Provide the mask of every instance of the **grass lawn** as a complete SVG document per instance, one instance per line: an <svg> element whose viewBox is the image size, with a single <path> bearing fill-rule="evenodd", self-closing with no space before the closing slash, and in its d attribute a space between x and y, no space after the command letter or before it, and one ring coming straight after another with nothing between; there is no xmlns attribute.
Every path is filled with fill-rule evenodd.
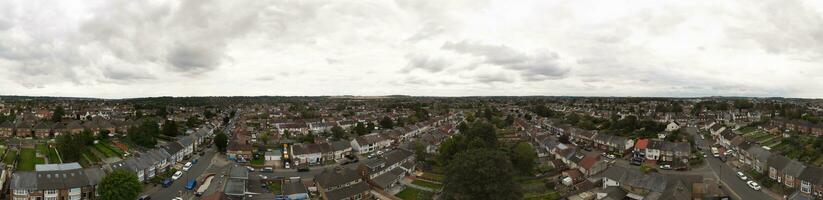
<svg viewBox="0 0 823 200"><path fill-rule="evenodd" d="M553 191L548 191L550 192L540 193L528 193L524 194L524 199L529 200L553 200L558 199L561 197L560 196L557 192Z"/></svg>
<svg viewBox="0 0 823 200"><path fill-rule="evenodd" d="M257 166L261 166L265 164L265 160L263 159L254 159L256 160L251 160L249 163L252 165Z"/></svg>
<svg viewBox="0 0 823 200"><path fill-rule="evenodd" d="M425 172L419 177L428 180L439 182L442 182L444 179L444 175L432 173L426 172Z"/></svg>
<svg viewBox="0 0 823 200"><path fill-rule="evenodd" d="M740 128L739 131L745 134L745 133L749 133L754 131L757 130L755 127L751 126L747 126L747 127Z"/></svg>
<svg viewBox="0 0 823 200"><path fill-rule="evenodd" d="M102 153L103 153L104 156L109 157L119 157L119 155L113 151L106 145L101 143L96 143L98 144L94 144L95 149L96 149Z"/></svg>
<svg viewBox="0 0 823 200"><path fill-rule="evenodd" d="M57 164L62 163L59 158L57 152L55 148L50 148L48 151L48 158L50 163Z"/></svg>
<svg viewBox="0 0 823 200"><path fill-rule="evenodd" d="M48 151L48 147L44 144L38 144L37 143L36 148L41 154L46 154Z"/></svg>
<svg viewBox="0 0 823 200"><path fill-rule="evenodd" d="M416 189L414 188L408 187L397 194L396 193L396 197L406 200L427 200L432 199L432 194L426 191Z"/></svg>
<svg viewBox="0 0 823 200"><path fill-rule="evenodd" d="M4 157L3 161L7 164L13 164L14 160L15 160L17 155L17 151L15 150L9 150L4 156Z"/></svg>
<svg viewBox="0 0 823 200"><path fill-rule="evenodd" d="M23 149L20 154L21 158L19 163L18 164L18 169L24 171L31 171L35 169L35 165L37 161L35 160L36 154L35 149Z"/></svg>
<svg viewBox="0 0 823 200"><path fill-rule="evenodd" d="M267 184L267 189L271 192L276 195L279 195L281 193L282 189L282 184L279 182L275 182L277 181L273 182L268 185Z"/></svg>
<svg viewBox="0 0 823 200"><path fill-rule="evenodd" d="M442 184L436 183L420 180L414 180L412 183L412 184L428 188L435 190L438 190L442 188Z"/></svg>
<svg viewBox="0 0 823 200"><path fill-rule="evenodd" d="M126 153L123 150L115 146L109 142L102 142L106 144L104 145L110 149L110 150L114 152L120 156L124 155Z"/></svg>

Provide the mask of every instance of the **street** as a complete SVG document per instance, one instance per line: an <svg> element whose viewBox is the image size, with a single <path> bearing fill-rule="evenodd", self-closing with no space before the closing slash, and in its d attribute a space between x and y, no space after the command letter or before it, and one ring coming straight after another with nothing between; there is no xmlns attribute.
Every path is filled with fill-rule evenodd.
<svg viewBox="0 0 823 200"><path fill-rule="evenodd" d="M702 152L709 156L704 159L714 174L715 178L720 180L723 186L723 190L735 199L756 200L768 200L773 198L761 191L755 191L747 185L745 181L739 179L736 174L737 170L731 167L717 158L712 157L710 150L712 142L710 138L701 139L696 128L690 127L685 130L694 138L696 145L702 148Z"/></svg>

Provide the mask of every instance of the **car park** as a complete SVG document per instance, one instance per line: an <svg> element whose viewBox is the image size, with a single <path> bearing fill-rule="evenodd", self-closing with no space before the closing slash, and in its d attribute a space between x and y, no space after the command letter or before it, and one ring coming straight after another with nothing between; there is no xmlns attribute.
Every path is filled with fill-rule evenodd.
<svg viewBox="0 0 823 200"><path fill-rule="evenodd" d="M756 191L761 189L761 186L757 183L753 181L748 181L747 184L749 187L755 190L756 190Z"/></svg>
<svg viewBox="0 0 823 200"><path fill-rule="evenodd" d="M747 178L746 175L741 172L737 171L739 172L736 173L737 175L740 179L746 181L744 180L748 180L748 176Z"/></svg>
<svg viewBox="0 0 823 200"><path fill-rule="evenodd" d="M171 180L176 180L180 178L183 174L183 172L182 171L178 171L174 173L171 178L173 179Z"/></svg>

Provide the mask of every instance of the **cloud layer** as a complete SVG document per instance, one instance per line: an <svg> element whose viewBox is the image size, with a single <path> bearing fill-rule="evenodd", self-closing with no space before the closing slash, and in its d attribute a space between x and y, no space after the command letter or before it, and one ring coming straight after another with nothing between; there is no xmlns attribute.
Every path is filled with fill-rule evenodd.
<svg viewBox="0 0 823 200"><path fill-rule="evenodd" d="M371 95L401 94L445 96L487 95L683 96L737 95L754 96L823 97L823 61L823 4L817 1L696 1L674 2L646 1L523 1L516 4L500 0L468 1L401 0L389 1L280 1L154 0L148 1L102 0L90 1L68 0L64 1L0 1L0 90L0 94L111 97L229 95Z"/></svg>

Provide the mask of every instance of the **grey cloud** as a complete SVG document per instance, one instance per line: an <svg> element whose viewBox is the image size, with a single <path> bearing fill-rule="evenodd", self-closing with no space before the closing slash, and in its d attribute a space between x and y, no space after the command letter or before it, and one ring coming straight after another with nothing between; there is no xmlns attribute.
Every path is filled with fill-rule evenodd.
<svg viewBox="0 0 823 200"><path fill-rule="evenodd" d="M435 57L427 55L419 54L408 54L406 57L407 60L409 60L407 66L400 71L406 73L418 69L419 69L434 73L442 71L449 66L449 62L442 58Z"/></svg>
<svg viewBox="0 0 823 200"><path fill-rule="evenodd" d="M154 76L145 71L126 66L109 66L103 69L103 75L107 78L116 82L127 82L141 80L154 79Z"/></svg>
<svg viewBox="0 0 823 200"><path fill-rule="evenodd" d="M491 84L492 83L510 83L514 82L514 79L501 73L497 73L499 74L481 74L474 77L476 81L483 83Z"/></svg>
<svg viewBox="0 0 823 200"><path fill-rule="evenodd" d="M274 76L268 75L263 75L265 76L260 76L256 78L255 79L255 80L260 81L270 81L275 80Z"/></svg>
<svg viewBox="0 0 823 200"><path fill-rule="evenodd" d="M823 18L822 14L815 11L810 7L804 6L800 1L772 1L761 1L759 5L750 7L743 9L743 13L739 18L746 23L733 23L726 27L725 31L729 33L729 37L737 39L741 38L750 40L755 42L768 52L778 54L787 54L803 60L808 59L823 59L823 38Z"/></svg>
<svg viewBox="0 0 823 200"><path fill-rule="evenodd" d="M188 45L184 44L175 47L167 57L168 62L172 65L174 70L184 72L196 72L209 71L218 66L223 55L221 49L214 47L207 47Z"/></svg>
<svg viewBox="0 0 823 200"><path fill-rule="evenodd" d="M560 58L556 53L544 50L538 51L532 54L528 54L503 45L490 45L466 41L457 42L446 42L442 47L442 49L475 56L483 58L484 64L488 64L502 66L508 69L519 71L524 80L529 81L540 81L550 79L558 79L563 78L568 74L569 69L560 66L558 62Z"/></svg>

